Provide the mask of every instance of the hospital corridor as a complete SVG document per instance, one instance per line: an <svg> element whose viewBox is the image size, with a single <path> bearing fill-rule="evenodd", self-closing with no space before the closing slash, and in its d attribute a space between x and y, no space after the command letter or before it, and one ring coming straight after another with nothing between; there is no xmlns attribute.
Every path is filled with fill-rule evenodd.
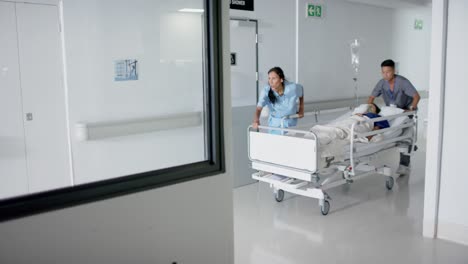
<svg viewBox="0 0 468 264"><path fill-rule="evenodd" d="M415 165L410 174L397 179L396 186L391 192L386 189L384 179L380 177L370 178L355 184L341 186L330 191L333 206L329 214L325 217L320 214L318 204L310 198L292 195L287 195L281 203L275 201L269 187L264 184L252 184L234 189L234 217L235 263L377 263L467 263L468 255L465 246L443 240L428 239L421 236L423 214L425 150L421 148L412 158Z"/></svg>
<svg viewBox="0 0 468 264"><path fill-rule="evenodd" d="M468 0L65 0L0 0L0 264L108 264L307 264L311 263L448 264L468 264L468 204L465 199L468 182L465 171L468 127L464 112L468 94L464 80L468 69Z"/></svg>
<svg viewBox="0 0 468 264"><path fill-rule="evenodd" d="M230 9L231 49L231 73L234 174L234 263L468 263L466 231L452 229L452 224L465 217L468 207L451 192L458 189L461 196L465 192L455 186L455 181L466 182L461 176L440 176L438 188L429 187L437 183L430 173L437 169L446 174L453 170L431 158L437 151L438 138L443 137L442 144L453 142L454 149L458 142L438 132L442 123L445 130L449 129L448 118L439 124L433 104L443 95L431 87L446 77L445 100L455 91L448 87L451 78L458 78L454 72L438 79L440 68L426 67L436 61L435 49L441 50L436 41L442 24L438 25L442 3L426 1L357 1L296 1L296 5L287 7L276 1L278 8L264 1L255 1L257 9L251 12ZM291 128L284 118L276 120L279 111L266 95L269 89L277 92L271 79L275 77L277 61L281 61L286 81L300 84L298 95L304 98L304 115ZM412 83L404 86L405 78L396 79L395 84L407 95L419 94L417 99L400 102L395 94L387 94L384 85L380 94L379 68L386 83L385 71L392 68ZM466 42L467 36L456 36L455 8L467 7L464 1L448 1L448 18L447 49L458 47L460 41ZM371 101L379 108L371 118L386 117L390 123L376 130L357 124L350 130L350 125L368 112ZM402 172L402 161L393 144L400 150L411 148L410 165ZM444 149L441 162L465 163L466 159L456 157ZM447 51L446 71L455 71L452 65L456 52ZM415 116L404 116L403 110L394 112L395 108L418 109ZM246 38L256 34L259 40L249 48ZM259 86L257 94L249 93L246 87L250 84ZM297 118L303 107L299 104L289 115ZM350 150L349 134L355 131L356 141ZM251 63L241 61L241 54L250 51L249 56ZM258 83L254 75L247 75L256 67L259 73ZM280 22L273 18L291 14ZM415 143L411 147L404 143L409 138ZM258 120L253 113L262 106ZM363 130L372 138L359 137ZM444 195L454 198L449 204ZM405 135L413 128L413 137ZM466 91L458 90L465 99ZM286 50L296 50L295 56ZM379 133L383 128L390 131Z"/></svg>

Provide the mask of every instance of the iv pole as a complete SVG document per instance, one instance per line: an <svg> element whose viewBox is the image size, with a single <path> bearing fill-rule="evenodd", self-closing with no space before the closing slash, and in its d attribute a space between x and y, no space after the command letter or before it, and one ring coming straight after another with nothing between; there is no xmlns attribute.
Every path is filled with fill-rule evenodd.
<svg viewBox="0 0 468 264"><path fill-rule="evenodd" d="M350 44L351 58L351 63L354 70L354 78L353 76L354 85L355 105L355 107L359 106L358 90L358 86L357 81L358 81L359 63L359 51L361 44L359 40L358 39L354 39Z"/></svg>

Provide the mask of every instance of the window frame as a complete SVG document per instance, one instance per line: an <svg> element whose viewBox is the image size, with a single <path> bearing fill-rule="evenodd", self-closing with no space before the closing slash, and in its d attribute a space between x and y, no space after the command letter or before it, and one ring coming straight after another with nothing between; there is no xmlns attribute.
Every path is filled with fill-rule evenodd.
<svg viewBox="0 0 468 264"><path fill-rule="evenodd" d="M205 74L207 87L205 87L206 108L206 136L207 142L206 149L207 153L205 161L188 164L115 178L76 186L67 187L49 191L10 198L0 201L0 222L45 212L98 201L166 186L207 177L225 172L225 163L223 129L223 88L223 66L221 13L221 2L214 0L204 0L205 14L204 33L203 38L204 44Z"/></svg>

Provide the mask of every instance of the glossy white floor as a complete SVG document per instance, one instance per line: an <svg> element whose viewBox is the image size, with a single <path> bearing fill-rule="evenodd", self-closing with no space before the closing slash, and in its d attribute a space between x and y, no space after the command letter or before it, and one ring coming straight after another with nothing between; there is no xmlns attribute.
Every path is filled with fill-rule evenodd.
<svg viewBox="0 0 468 264"><path fill-rule="evenodd" d="M380 176L366 178L351 185L333 189L328 193L332 196L330 213L326 216L321 215L317 200L304 197L286 194L284 202L278 203L274 200L272 191L267 184L251 184L234 190L235 264L246 264L250 263L261 264L340 263L426 263L468 263L468 247L446 241L423 238L421 234L422 228L425 154L422 148L412 158L412 171L410 175L399 178L392 192L386 190L384 178Z"/></svg>

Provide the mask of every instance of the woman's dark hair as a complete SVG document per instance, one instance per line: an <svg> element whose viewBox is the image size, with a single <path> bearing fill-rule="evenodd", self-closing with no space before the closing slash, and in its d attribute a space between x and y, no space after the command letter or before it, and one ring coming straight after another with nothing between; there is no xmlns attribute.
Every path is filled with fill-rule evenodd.
<svg viewBox="0 0 468 264"><path fill-rule="evenodd" d="M372 103L374 106L376 110L376 114L379 114L381 110L375 103Z"/></svg>
<svg viewBox="0 0 468 264"><path fill-rule="evenodd" d="M271 68L268 72L269 75L271 72L275 72L280 78L281 79L286 80L284 74L283 70L279 67L276 66L276 67ZM268 93L268 96L272 104L276 104L275 103L277 99L273 92L271 88L270 89Z"/></svg>
<svg viewBox="0 0 468 264"><path fill-rule="evenodd" d="M393 60L389 59L386 60L381 63L381 67L386 67L386 66L388 67L395 68L395 62Z"/></svg>

